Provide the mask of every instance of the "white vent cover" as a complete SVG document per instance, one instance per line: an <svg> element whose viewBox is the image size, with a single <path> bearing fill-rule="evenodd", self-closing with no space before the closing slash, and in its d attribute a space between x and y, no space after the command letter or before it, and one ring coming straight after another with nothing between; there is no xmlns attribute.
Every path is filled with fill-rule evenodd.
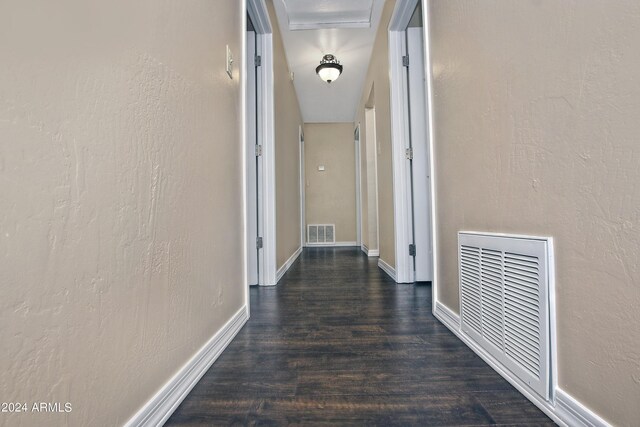
<svg viewBox="0 0 640 427"><path fill-rule="evenodd" d="M542 397L549 401L551 372L550 365L549 255L549 239L459 232L459 260L461 327L462 331L489 353L500 363Z"/></svg>
<svg viewBox="0 0 640 427"><path fill-rule="evenodd" d="M335 224L308 224L307 229L307 243L311 245L324 245L335 244Z"/></svg>

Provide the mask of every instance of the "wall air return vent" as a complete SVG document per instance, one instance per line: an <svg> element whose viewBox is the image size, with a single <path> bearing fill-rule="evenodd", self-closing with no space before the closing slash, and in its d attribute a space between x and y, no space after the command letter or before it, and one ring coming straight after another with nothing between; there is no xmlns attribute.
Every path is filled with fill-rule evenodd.
<svg viewBox="0 0 640 427"><path fill-rule="evenodd" d="M335 245L335 224L308 224L307 229L307 245L312 246L319 245L317 246Z"/></svg>
<svg viewBox="0 0 640 427"><path fill-rule="evenodd" d="M551 372L551 351L549 281L551 244L551 239L459 232L459 277L462 332L474 341L495 358L499 363L546 400L550 400Z"/></svg>

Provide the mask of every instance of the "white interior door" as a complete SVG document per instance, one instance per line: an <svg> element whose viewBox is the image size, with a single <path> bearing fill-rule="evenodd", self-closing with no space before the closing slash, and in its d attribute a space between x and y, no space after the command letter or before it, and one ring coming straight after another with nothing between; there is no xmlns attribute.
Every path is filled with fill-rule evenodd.
<svg viewBox="0 0 640 427"><path fill-rule="evenodd" d="M429 138L426 119L427 115L425 94L426 94L424 59L423 32L423 27L409 27L406 31L406 47L409 58L408 79L409 120L412 155L411 166L413 222L413 235L415 247L414 267L415 271L415 281L432 281L433 277L431 228L430 215L430 199Z"/></svg>
<svg viewBox="0 0 640 427"><path fill-rule="evenodd" d="M361 170L360 139L360 125L358 124L354 132L354 139L355 159L356 163L355 168L356 192L356 242L357 246L361 246L362 238L361 234L362 232L362 221L361 217L362 213L361 202Z"/></svg>
<svg viewBox="0 0 640 427"><path fill-rule="evenodd" d="M256 53L256 32L249 30L247 34L247 56L246 60L247 90L246 114L247 118L247 141L246 158L247 180L247 268L247 279L249 285L259 285L259 252L257 248L257 239L259 235L258 216L258 182L259 184L256 155L257 134L257 82L254 61Z"/></svg>
<svg viewBox="0 0 640 427"><path fill-rule="evenodd" d="M304 134L302 127L300 125L299 132L299 148L300 180L299 184L300 186L300 223L301 227L300 232L300 246L305 248L306 242L306 223L305 200L305 184L306 180L305 175L305 157Z"/></svg>
<svg viewBox="0 0 640 427"><path fill-rule="evenodd" d="M378 211L378 186L377 163L378 151L376 137L376 129L375 108L365 108L366 147L367 167L367 183L368 205L369 254L375 254L376 257L379 253L379 234Z"/></svg>

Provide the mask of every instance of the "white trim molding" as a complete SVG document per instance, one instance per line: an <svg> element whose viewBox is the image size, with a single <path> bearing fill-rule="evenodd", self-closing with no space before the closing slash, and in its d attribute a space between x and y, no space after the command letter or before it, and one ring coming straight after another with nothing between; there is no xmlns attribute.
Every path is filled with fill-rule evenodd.
<svg viewBox="0 0 640 427"><path fill-rule="evenodd" d="M357 247L358 245L356 241L339 241L332 245L335 247Z"/></svg>
<svg viewBox="0 0 640 427"><path fill-rule="evenodd" d="M379 249L370 249L363 243L361 246L361 250L369 257L379 257L380 253L379 254Z"/></svg>
<svg viewBox="0 0 640 427"><path fill-rule="evenodd" d="M397 281L396 278L396 270L381 258L379 258L378 261L378 267L381 269L395 281Z"/></svg>
<svg viewBox="0 0 640 427"><path fill-rule="evenodd" d="M560 388L555 390L555 402L548 402L532 391L520 380L503 367L487 352L462 333L460 329L460 316L438 301L434 301L433 315L441 322L472 350L522 394L559 425L570 427L610 427L609 424Z"/></svg>
<svg viewBox="0 0 640 427"><path fill-rule="evenodd" d="M404 31L408 25L415 10L420 0L398 0L395 7L392 17L389 24L389 31Z"/></svg>
<svg viewBox="0 0 640 427"><path fill-rule="evenodd" d="M430 139L429 150L429 167L431 175L430 184L431 204L430 202L431 215L432 257L433 278L432 279L432 300L437 302L437 293L439 278L438 247L437 209L436 172L435 151L436 137L434 121L433 90L432 60L430 47L430 29L429 4L427 0L422 0L422 8L425 40L424 42L425 74L427 110L428 130L428 134Z"/></svg>
<svg viewBox="0 0 640 427"><path fill-rule="evenodd" d="M247 130L248 121L247 110L247 95L248 91L247 72L247 66L242 66L241 71L242 79L241 77L242 119L242 158L246 160L247 156L248 139ZM247 190L248 172L247 161L242 161L242 211L243 227L242 231L243 241L247 246L249 230L248 199L249 195ZM250 313L249 279L249 268L248 249L245 245L243 252L243 277L244 289L243 298L247 313ZM242 19L242 58L247 58L247 19ZM242 0L242 6L243 10L247 10L247 5L246 0Z"/></svg>
<svg viewBox="0 0 640 427"><path fill-rule="evenodd" d="M357 242L353 241L342 241L344 242L326 243L308 243L304 246L309 247L358 247Z"/></svg>
<svg viewBox="0 0 640 427"><path fill-rule="evenodd" d="M272 29L268 12L266 5L265 0L246 0L246 8L248 13L257 32L258 33L272 33Z"/></svg>
<svg viewBox="0 0 640 427"><path fill-rule="evenodd" d="M201 378L242 328L249 318L247 308L243 306L158 392L126 423L124 427L136 427L159 426L163 425Z"/></svg>
<svg viewBox="0 0 640 427"><path fill-rule="evenodd" d="M438 301L435 301L434 308L433 312L434 316L450 329L456 331L460 331L460 319L459 315L455 313L447 307Z"/></svg>
<svg viewBox="0 0 640 427"><path fill-rule="evenodd" d="M276 277L276 283L279 282L282 277L290 268L293 264L298 258L301 254L303 249L302 247L299 247L285 263L278 269Z"/></svg>
<svg viewBox="0 0 640 427"><path fill-rule="evenodd" d="M311 248L324 248L328 247L332 248L349 247L357 247L359 243L355 242L336 242L334 243L307 243L304 247Z"/></svg>
<svg viewBox="0 0 640 427"><path fill-rule="evenodd" d="M563 390L558 388L556 391L556 411L560 418L567 420L567 424L572 426L597 427L610 427L611 425Z"/></svg>

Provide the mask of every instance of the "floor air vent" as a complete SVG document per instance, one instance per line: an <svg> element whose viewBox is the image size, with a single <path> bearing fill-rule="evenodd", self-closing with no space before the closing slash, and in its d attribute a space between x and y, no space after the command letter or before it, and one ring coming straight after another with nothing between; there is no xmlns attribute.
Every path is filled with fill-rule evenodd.
<svg viewBox="0 0 640 427"><path fill-rule="evenodd" d="M307 229L307 243L310 245L328 245L335 244L335 224L308 224Z"/></svg>
<svg viewBox="0 0 640 427"><path fill-rule="evenodd" d="M549 239L504 236L461 232L459 236L459 262L461 321L461 331L488 352L501 364L541 396L549 401L550 389L550 349L549 266Z"/></svg>

